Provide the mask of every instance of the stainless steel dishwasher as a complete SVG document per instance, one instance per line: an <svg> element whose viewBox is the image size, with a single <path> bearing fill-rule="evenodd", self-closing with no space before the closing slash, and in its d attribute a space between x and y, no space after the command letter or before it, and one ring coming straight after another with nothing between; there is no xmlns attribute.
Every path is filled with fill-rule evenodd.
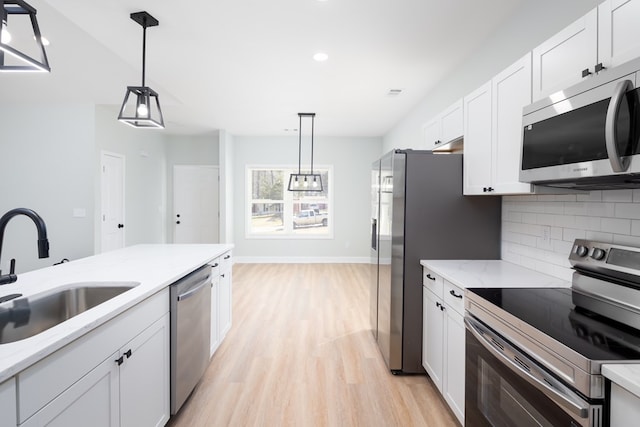
<svg viewBox="0 0 640 427"><path fill-rule="evenodd" d="M210 309L211 299L211 269L210 265L205 265L179 280L170 286L171 353L170 366L171 390L170 403L172 415L176 414L201 378L209 363L209 358L211 313Z"/></svg>

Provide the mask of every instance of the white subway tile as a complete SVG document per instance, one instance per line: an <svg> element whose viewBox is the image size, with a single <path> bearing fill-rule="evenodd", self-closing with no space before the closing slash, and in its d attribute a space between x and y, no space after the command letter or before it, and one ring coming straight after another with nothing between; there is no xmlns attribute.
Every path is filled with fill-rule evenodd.
<svg viewBox="0 0 640 427"><path fill-rule="evenodd" d="M521 243L521 237L522 235L515 233L507 232L503 232L502 235L502 241L517 243Z"/></svg>
<svg viewBox="0 0 640 427"><path fill-rule="evenodd" d="M640 189L636 189L634 190L633 191L633 202L640 202Z"/></svg>
<svg viewBox="0 0 640 427"><path fill-rule="evenodd" d="M545 213L556 214L561 214L565 213L564 210L564 204L563 202L559 202L553 201L555 202L544 202L543 204Z"/></svg>
<svg viewBox="0 0 640 427"><path fill-rule="evenodd" d="M615 210L615 205L616 204L612 203L586 202L587 212L588 216L613 217Z"/></svg>
<svg viewBox="0 0 640 427"><path fill-rule="evenodd" d="M536 247L537 243L537 237L533 235L522 235L519 243L523 245L532 247Z"/></svg>
<svg viewBox="0 0 640 427"><path fill-rule="evenodd" d="M536 247L541 250L548 251L552 251L553 249L553 244L551 240L544 241L542 238L538 237L537 239L536 237Z"/></svg>
<svg viewBox="0 0 640 427"><path fill-rule="evenodd" d="M586 237L586 231L584 230L565 228L563 232L563 240L566 242L572 242L576 239L585 239Z"/></svg>
<svg viewBox="0 0 640 427"><path fill-rule="evenodd" d="M571 215L587 215L587 204L583 202L564 202L564 214Z"/></svg>
<svg viewBox="0 0 640 427"><path fill-rule="evenodd" d="M610 232L614 234L620 234L629 235L631 232L631 220L627 219L607 218L602 218L601 223L601 230L605 232Z"/></svg>
<svg viewBox="0 0 640 427"><path fill-rule="evenodd" d="M560 240L562 239L563 232L563 228L559 227L551 227L551 231L550 235L551 239Z"/></svg>
<svg viewBox="0 0 640 427"><path fill-rule="evenodd" d="M576 228L582 228L586 230L595 231L600 231L601 227L601 217L580 216L576 216Z"/></svg>
<svg viewBox="0 0 640 427"><path fill-rule="evenodd" d="M577 201L602 201L602 191L592 191L590 192L582 193L578 193L577 196Z"/></svg>
<svg viewBox="0 0 640 427"><path fill-rule="evenodd" d="M569 254L573 247L573 240L571 241L554 241L553 250L556 254L559 254L567 258L568 258Z"/></svg>
<svg viewBox="0 0 640 427"><path fill-rule="evenodd" d="M548 214L542 214L542 213L537 215L537 223L541 225L547 225L551 226L556 225L556 222L558 215Z"/></svg>
<svg viewBox="0 0 640 427"><path fill-rule="evenodd" d="M503 221L522 222L522 218L523 214L521 212L505 211L503 209L502 218Z"/></svg>
<svg viewBox="0 0 640 427"><path fill-rule="evenodd" d="M629 189L625 189L623 190L610 190L602 192L602 200L605 202L633 202L633 190Z"/></svg>
<svg viewBox="0 0 640 427"><path fill-rule="evenodd" d="M556 201L556 195L538 195L538 201L541 202L545 202Z"/></svg>
<svg viewBox="0 0 640 427"><path fill-rule="evenodd" d="M591 240L607 243L613 243L613 235L612 233L608 233L598 232L587 231L586 234L586 239Z"/></svg>
<svg viewBox="0 0 640 427"><path fill-rule="evenodd" d="M620 218L640 219L640 204L636 203L615 203L615 217Z"/></svg>
<svg viewBox="0 0 640 427"><path fill-rule="evenodd" d="M577 200L577 194L559 194L561 195L556 195L554 196L554 200L558 202L576 202Z"/></svg>
<svg viewBox="0 0 640 427"><path fill-rule="evenodd" d="M636 247L640 247L640 237L636 236L622 235L618 234L614 234L613 244L617 244L631 246Z"/></svg>
<svg viewBox="0 0 640 427"><path fill-rule="evenodd" d="M522 213L521 218L521 222L529 224L536 224L537 222L537 214L533 213Z"/></svg>
<svg viewBox="0 0 640 427"><path fill-rule="evenodd" d="M640 236L640 220L632 220L631 229L631 235L638 236Z"/></svg>

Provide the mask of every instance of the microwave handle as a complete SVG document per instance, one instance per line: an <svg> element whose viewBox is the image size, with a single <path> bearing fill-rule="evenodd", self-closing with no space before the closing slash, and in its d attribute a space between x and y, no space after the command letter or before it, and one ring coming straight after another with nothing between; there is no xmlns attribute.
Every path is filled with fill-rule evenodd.
<svg viewBox="0 0 640 427"><path fill-rule="evenodd" d="M606 117L605 128L605 140L608 157L614 172L623 172L627 170L629 166L629 158L621 158L617 150L616 131L615 127L618 117L620 106L625 97L627 91L633 90L633 83L629 80L624 80L617 83L612 97L609 103Z"/></svg>

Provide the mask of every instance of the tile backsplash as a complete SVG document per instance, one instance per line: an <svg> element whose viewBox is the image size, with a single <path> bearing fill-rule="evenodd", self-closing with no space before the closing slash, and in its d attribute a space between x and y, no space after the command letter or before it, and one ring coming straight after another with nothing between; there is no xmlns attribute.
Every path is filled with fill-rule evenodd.
<svg viewBox="0 0 640 427"><path fill-rule="evenodd" d="M640 247L640 190L608 190L566 195L548 195L504 196L502 203L502 259L517 264L566 280L571 280L572 271L567 258L575 238L583 238L624 245Z"/></svg>

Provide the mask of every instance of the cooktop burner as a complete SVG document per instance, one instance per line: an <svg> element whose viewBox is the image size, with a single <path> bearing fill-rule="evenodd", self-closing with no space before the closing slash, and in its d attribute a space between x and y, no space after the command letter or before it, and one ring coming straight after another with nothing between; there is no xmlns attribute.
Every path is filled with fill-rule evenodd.
<svg viewBox="0 0 640 427"><path fill-rule="evenodd" d="M583 300L591 298L575 292L569 288L477 288L468 290L561 343L591 360L612 361L619 360L640 359L640 331L587 309L576 306L575 299ZM603 301L594 301L592 303L602 305Z"/></svg>

